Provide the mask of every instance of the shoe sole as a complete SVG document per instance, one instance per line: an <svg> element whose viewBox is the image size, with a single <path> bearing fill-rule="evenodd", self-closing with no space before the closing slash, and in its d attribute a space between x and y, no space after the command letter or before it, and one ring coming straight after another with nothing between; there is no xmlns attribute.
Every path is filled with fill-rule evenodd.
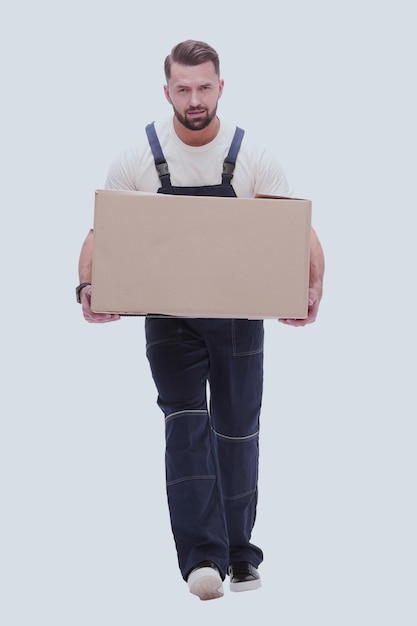
<svg viewBox="0 0 417 626"><path fill-rule="evenodd" d="M230 590L233 592L242 592L246 591L255 590L261 587L262 585L260 578L255 580L235 583L231 582L230 585Z"/></svg>
<svg viewBox="0 0 417 626"><path fill-rule="evenodd" d="M221 577L216 571L209 567L205 568L203 567L192 572L189 577L187 582L191 593L199 597L203 601L220 598L224 595Z"/></svg>

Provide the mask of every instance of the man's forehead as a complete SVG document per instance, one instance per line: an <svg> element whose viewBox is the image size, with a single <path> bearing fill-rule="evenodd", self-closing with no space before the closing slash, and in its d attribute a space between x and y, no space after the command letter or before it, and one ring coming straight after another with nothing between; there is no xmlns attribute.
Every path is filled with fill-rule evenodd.
<svg viewBox="0 0 417 626"><path fill-rule="evenodd" d="M206 62L193 66L176 63L172 63L170 81L178 82L203 81L216 81L218 78L212 61L206 61Z"/></svg>

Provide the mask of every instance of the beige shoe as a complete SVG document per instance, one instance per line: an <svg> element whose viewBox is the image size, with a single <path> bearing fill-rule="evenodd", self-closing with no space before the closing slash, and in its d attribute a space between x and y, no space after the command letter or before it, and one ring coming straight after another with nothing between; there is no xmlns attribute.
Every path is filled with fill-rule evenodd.
<svg viewBox="0 0 417 626"><path fill-rule="evenodd" d="M209 600L219 598L223 596L223 591L222 580L218 570L215 564L208 561L204 561L196 566L191 572L188 577L187 582L191 593L197 596L202 600Z"/></svg>

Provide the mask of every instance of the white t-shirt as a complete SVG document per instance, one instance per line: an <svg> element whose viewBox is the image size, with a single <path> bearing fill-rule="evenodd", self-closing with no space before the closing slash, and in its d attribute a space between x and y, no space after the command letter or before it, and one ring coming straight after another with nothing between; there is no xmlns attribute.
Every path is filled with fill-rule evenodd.
<svg viewBox="0 0 417 626"><path fill-rule="evenodd" d="M155 123L155 127L171 176L171 184L175 186L200 186L221 184L223 162L229 150L236 127L222 122L217 136L208 144L197 147L187 145L180 140L174 129L173 118L171 117L161 123ZM291 193L284 173L279 162L265 150L251 145L245 134L240 149L231 183L238 198L252 198L256 193L290 197ZM121 155L111 166L106 181L106 188L156 192L161 185L155 166L153 155L144 128L143 133L144 139L141 145L135 146Z"/></svg>

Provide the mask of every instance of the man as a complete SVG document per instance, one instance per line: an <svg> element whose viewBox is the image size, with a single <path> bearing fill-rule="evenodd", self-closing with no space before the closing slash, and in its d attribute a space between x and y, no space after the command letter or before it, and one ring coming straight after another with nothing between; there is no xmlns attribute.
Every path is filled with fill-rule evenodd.
<svg viewBox="0 0 417 626"><path fill-rule="evenodd" d="M259 588L261 584L258 568L264 557L261 549L250 541L256 513L258 468L258 438L263 376L263 324L261 320L146 318L147 355L158 392L158 403L165 415L166 431L166 475L169 510L181 573L191 592L204 601L223 596L222 583L228 573L232 592ZM106 183L107 188L175 194L241 197L252 197L256 194L288 196L290 191L279 163L265 152L250 145L241 130L222 123L217 115L217 104L223 92L224 82L220 75L218 54L208 44L196 41L186 41L175 46L165 61L165 96L173 109L173 116L162 123L148 125L142 145L125 154L112 165ZM117 315L96 314L90 310L93 230L83 244L79 265L80 284L77 293L85 318L90 322L106 322L118 319ZM311 235L311 264L308 318L301 320L280 320L298 327L315 321L322 293L324 261L320 244L313 229ZM210 386L210 403L208 407L206 395L207 381Z"/></svg>

